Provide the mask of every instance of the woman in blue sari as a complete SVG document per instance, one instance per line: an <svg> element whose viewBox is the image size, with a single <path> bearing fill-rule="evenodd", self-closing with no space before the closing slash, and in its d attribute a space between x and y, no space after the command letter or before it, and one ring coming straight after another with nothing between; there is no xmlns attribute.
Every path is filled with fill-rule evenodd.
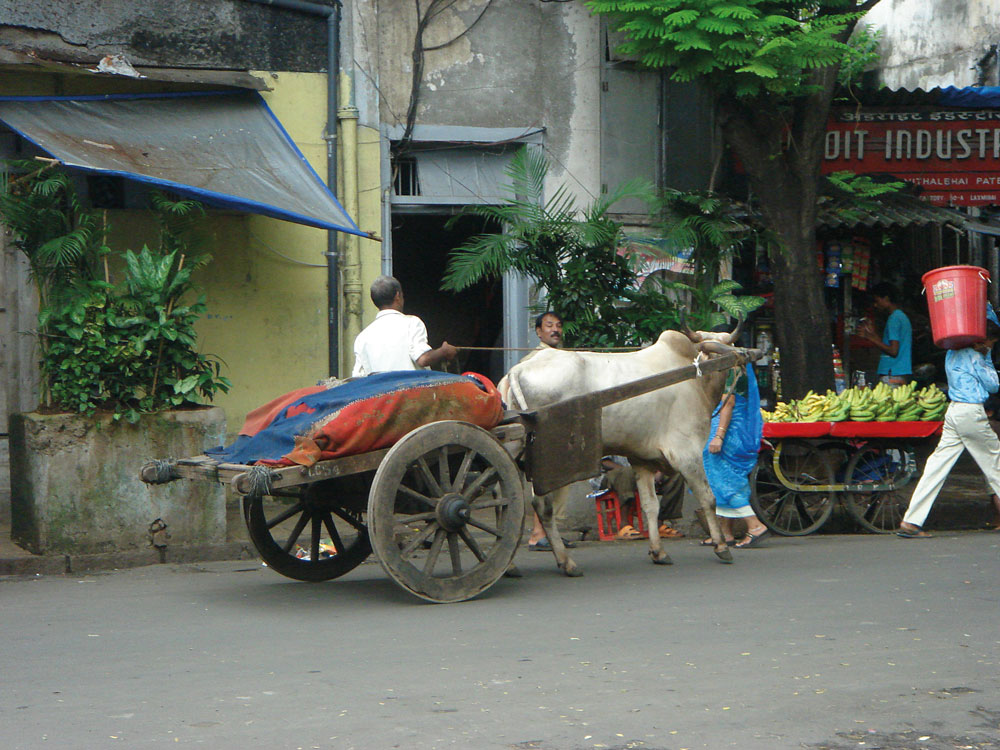
<svg viewBox="0 0 1000 750"><path fill-rule="evenodd" d="M752 365L748 364L745 371L741 368L730 369L721 403L713 415L709 440L703 451L704 465L709 484L716 501L716 513L724 536L728 544L738 549L755 547L770 533L751 508L749 475L757 460L762 434L762 420L759 395ZM747 526L747 535L737 543L732 528L732 519L743 519ZM709 538L701 544L715 546Z"/></svg>

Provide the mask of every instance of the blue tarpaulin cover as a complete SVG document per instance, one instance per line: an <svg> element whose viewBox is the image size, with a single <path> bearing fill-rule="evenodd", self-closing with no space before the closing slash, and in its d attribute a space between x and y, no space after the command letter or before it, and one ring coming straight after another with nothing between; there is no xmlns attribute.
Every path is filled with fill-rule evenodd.
<svg viewBox="0 0 1000 750"><path fill-rule="evenodd" d="M0 97L0 120L63 164L89 172L121 176L154 185L216 205L321 228L365 236L313 169L258 93L251 91L54 97Z"/></svg>
<svg viewBox="0 0 1000 750"><path fill-rule="evenodd" d="M1000 87L967 87L963 88L953 87L942 87L940 91L940 104L950 106L981 108L1000 108Z"/></svg>

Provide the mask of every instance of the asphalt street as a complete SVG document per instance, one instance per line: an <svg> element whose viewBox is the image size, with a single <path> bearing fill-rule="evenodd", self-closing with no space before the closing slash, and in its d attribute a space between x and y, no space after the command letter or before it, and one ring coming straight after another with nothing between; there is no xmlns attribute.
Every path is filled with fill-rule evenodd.
<svg viewBox="0 0 1000 750"><path fill-rule="evenodd" d="M526 750L756 748L1000 748L1000 608L998 600L1000 533L954 531L924 541L862 535L773 538L761 549L740 551L730 567L690 539L666 542L676 564L667 568L649 564L644 542L588 543L573 551L586 576L564 579L547 553L519 551L520 579L504 579L477 600L448 605L425 604L391 582L378 564L365 564L340 580L315 585L290 581L254 561L156 566L92 575L0 579L0 747L10 750L203 746L221 749L517 748Z"/></svg>

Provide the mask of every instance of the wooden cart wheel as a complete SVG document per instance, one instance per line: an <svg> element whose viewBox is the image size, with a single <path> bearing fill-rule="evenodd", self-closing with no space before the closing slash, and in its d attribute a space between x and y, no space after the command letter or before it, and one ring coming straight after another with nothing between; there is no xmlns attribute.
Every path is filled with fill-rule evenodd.
<svg viewBox="0 0 1000 750"><path fill-rule="evenodd" d="M298 495L289 497L249 496L244 498L244 515L250 539L264 562L278 573L296 580L315 582L333 579L344 575L360 565L372 552L368 531L359 510L339 504L328 482L305 487Z"/></svg>
<svg viewBox="0 0 1000 750"><path fill-rule="evenodd" d="M485 591L501 577L511 563L521 538L525 506L521 475L507 452L487 431L465 422L443 421L421 426L396 443L384 457L375 475L369 496L368 517L372 544L384 569L397 583L422 599L438 603L463 601Z"/></svg>
<svg viewBox="0 0 1000 750"><path fill-rule="evenodd" d="M909 503L911 492L903 488L876 492L843 492L844 502L850 514L865 530L877 533L890 533L897 530ZM888 449L869 445L858 450L848 462L844 480L845 484L879 484L899 481L905 473L905 454L911 451L907 448Z"/></svg>
<svg viewBox="0 0 1000 750"><path fill-rule="evenodd" d="M822 526L831 515L837 496L833 491L816 492L798 491L785 486L778 478L773 467L773 452L767 451L760 454L757 465L751 474L751 506L757 516L771 531L784 536L797 536L810 534ZM799 485L832 485L834 480L833 469L826 455L805 441L784 440L782 445L779 466L784 477L791 483Z"/></svg>

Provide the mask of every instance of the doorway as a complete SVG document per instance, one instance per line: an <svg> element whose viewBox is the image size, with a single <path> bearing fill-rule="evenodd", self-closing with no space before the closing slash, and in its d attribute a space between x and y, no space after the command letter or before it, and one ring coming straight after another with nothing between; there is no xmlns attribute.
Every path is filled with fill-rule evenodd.
<svg viewBox="0 0 1000 750"><path fill-rule="evenodd" d="M458 347L501 347L503 338L503 284L501 279L484 280L461 292L445 292L440 288L451 251L461 246L474 236L500 231L499 225L481 217L461 216L449 227L445 226L454 214L444 213L412 213L394 212L392 216L392 273L401 282L405 295L405 312L420 317L427 327L430 346L437 347L445 340ZM503 351L459 351L457 363L460 372L471 371L484 374L495 383L504 375Z"/></svg>

